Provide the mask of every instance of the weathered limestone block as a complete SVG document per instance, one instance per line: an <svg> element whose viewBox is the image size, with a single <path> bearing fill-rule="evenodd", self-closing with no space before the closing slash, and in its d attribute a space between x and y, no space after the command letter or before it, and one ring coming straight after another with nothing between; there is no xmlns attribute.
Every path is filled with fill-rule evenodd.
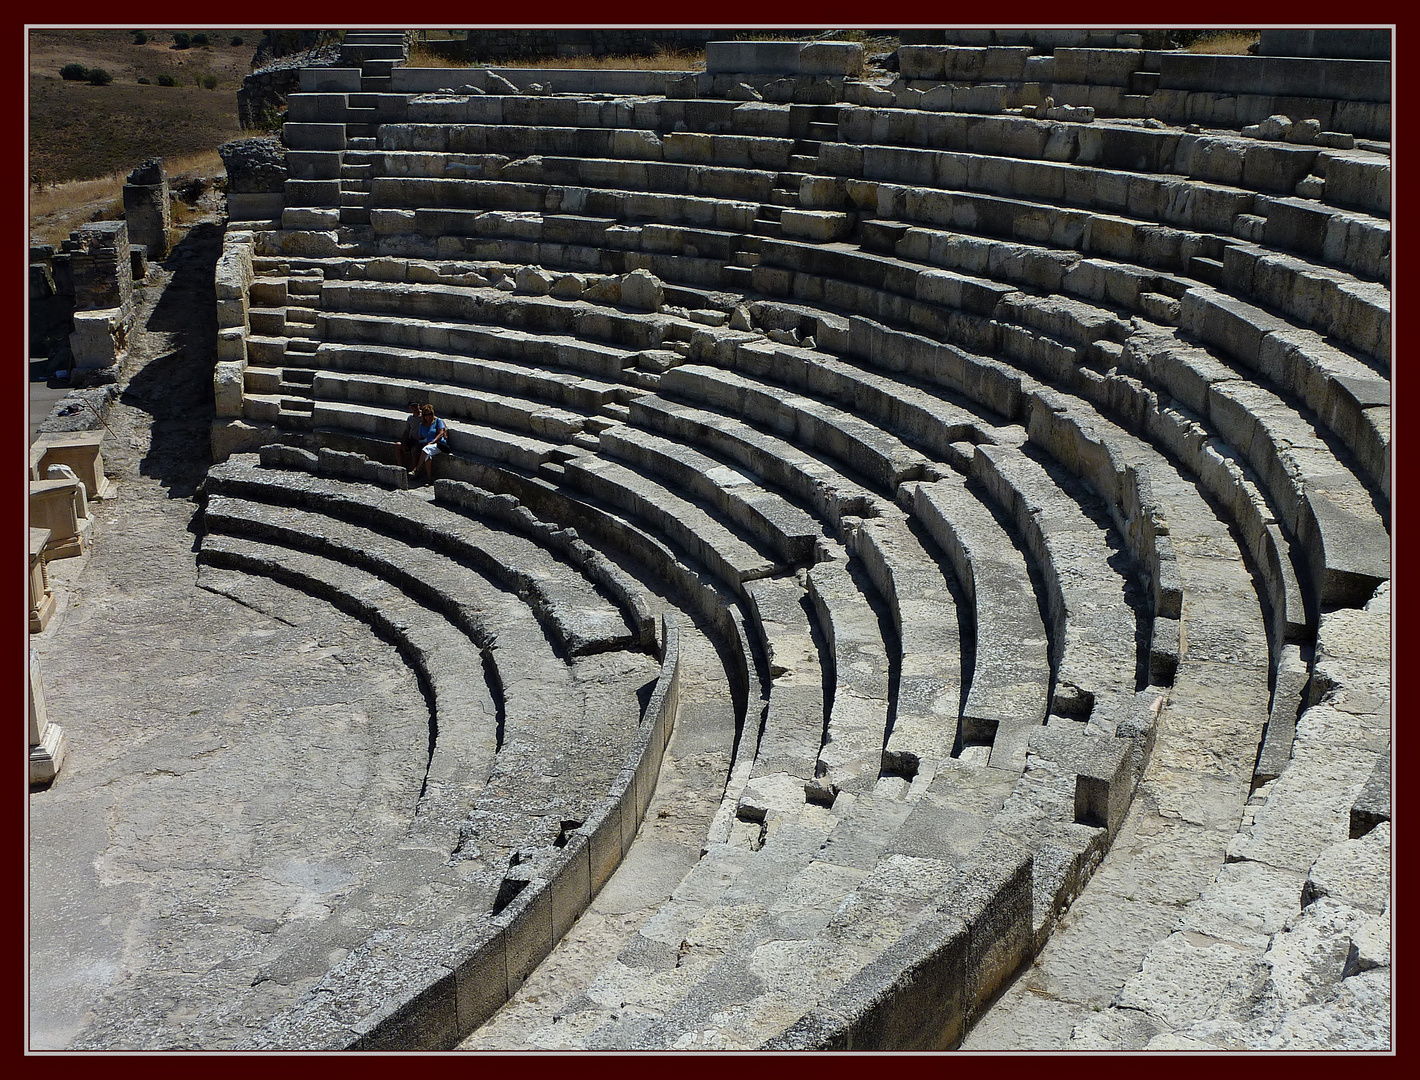
<svg viewBox="0 0 1420 1080"><path fill-rule="evenodd" d="M287 207L281 212L281 227L285 230L329 230L337 228L340 223L340 212L339 208Z"/></svg>
<svg viewBox="0 0 1420 1080"><path fill-rule="evenodd" d="M74 329L69 339L75 369L81 371L95 370L109 367L117 363L126 353L126 338L132 317L131 311L123 308L106 309L74 312Z"/></svg>
<svg viewBox="0 0 1420 1080"><path fill-rule="evenodd" d="M29 571L28 588L29 610L29 628L31 633L42 632L54 611L55 601L48 579L47 568L43 550L50 537L50 529L30 527L28 531L29 549ZM31 743L34 744L34 731L31 730Z"/></svg>
<svg viewBox="0 0 1420 1080"><path fill-rule="evenodd" d="M1309 871L1301 896L1303 907L1324 896L1377 914L1383 911L1390 899L1391 827L1390 822L1383 822L1361 838L1344 840L1323 850Z"/></svg>
<svg viewBox="0 0 1420 1080"><path fill-rule="evenodd" d="M131 310L133 289L131 253L126 222L91 222L74 231L60 246L68 258L68 267L76 310L97 309L120 309L126 318Z"/></svg>
<svg viewBox="0 0 1420 1080"><path fill-rule="evenodd" d="M853 215L835 211L797 210L786 209L781 214L781 225L786 236L803 238L815 242L830 242L842 239L852 231Z"/></svg>
<svg viewBox="0 0 1420 1080"><path fill-rule="evenodd" d="M227 173L229 192L248 194L262 193L273 194L282 192L289 173L286 161L286 151L280 138L272 136L229 141L217 147ZM337 125L297 125L302 128L319 128L332 131ZM341 146L337 149L344 149L343 123L340 134Z"/></svg>
<svg viewBox="0 0 1420 1080"><path fill-rule="evenodd" d="M540 296L548 294L555 280L555 276L537 266L524 266L519 269L515 276L515 284L518 291Z"/></svg>
<svg viewBox="0 0 1420 1080"><path fill-rule="evenodd" d="M660 281L648 271L639 269L626 275L621 281L621 304L635 310L648 311L659 311L664 301L664 290Z"/></svg>
<svg viewBox="0 0 1420 1080"><path fill-rule="evenodd" d="M92 530L92 520L79 514L79 499L82 486L77 479L47 480L29 481L29 517L32 527L46 529L51 533L43 555L48 559L76 557L87 548Z"/></svg>
<svg viewBox="0 0 1420 1080"><path fill-rule="evenodd" d="M243 385L246 362L242 361L220 361L215 365L213 381L215 400L215 409L217 417L241 417L243 410Z"/></svg>
<svg viewBox="0 0 1420 1080"><path fill-rule="evenodd" d="M1389 822L1391 813L1391 754L1388 747L1386 752L1378 757L1374 770L1350 810L1350 838L1356 839L1365 835L1383 822Z"/></svg>
<svg viewBox="0 0 1420 1080"><path fill-rule="evenodd" d="M28 676L29 784L45 784L52 781L61 767L67 748L67 740L60 725L49 722L37 650L33 646L30 650Z"/></svg>
<svg viewBox="0 0 1420 1080"><path fill-rule="evenodd" d="M30 479L45 479L50 465L65 465L72 469L82 482L88 499L101 500L109 495L110 485L104 471L101 444L106 433L102 431L86 432L81 431L58 434L40 434L30 446Z"/></svg>
<svg viewBox="0 0 1420 1080"><path fill-rule="evenodd" d="M170 199L168 185L161 158L151 158L132 170L123 189L123 199L130 244L145 246L149 258L157 260L166 256L168 249L167 235L171 225Z"/></svg>

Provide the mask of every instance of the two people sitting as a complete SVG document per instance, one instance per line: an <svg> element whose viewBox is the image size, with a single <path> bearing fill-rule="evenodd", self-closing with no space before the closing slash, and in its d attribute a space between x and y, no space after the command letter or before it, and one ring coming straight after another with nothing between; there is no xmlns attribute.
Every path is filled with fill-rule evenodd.
<svg viewBox="0 0 1420 1080"><path fill-rule="evenodd" d="M410 414L406 419L405 431L395 448L396 463L409 469L409 475L414 478L422 467L427 478L432 483L432 459L440 453L447 453L449 448L447 438L448 430L446 422L436 416L432 404L409 401ZM412 460L413 468L408 466Z"/></svg>

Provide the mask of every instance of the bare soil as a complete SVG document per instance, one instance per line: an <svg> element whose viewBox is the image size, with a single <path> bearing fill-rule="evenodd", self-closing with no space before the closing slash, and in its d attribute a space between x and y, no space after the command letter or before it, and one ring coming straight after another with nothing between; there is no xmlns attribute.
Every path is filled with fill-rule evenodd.
<svg viewBox="0 0 1420 1080"><path fill-rule="evenodd" d="M235 95L249 69L260 33L251 29L208 29L209 48L173 49L172 30L147 30L148 44L136 45L127 29L31 29L29 37L29 181L51 184L125 172L147 157L189 155L214 149L221 142L240 136ZM58 71L71 61L107 70L114 78L108 86L61 80ZM218 80L215 90L204 89L195 82L209 73ZM159 74L172 74L179 84L168 88L156 85ZM228 44L235 35L244 38L240 48ZM138 77L151 79L149 85L139 85Z"/></svg>

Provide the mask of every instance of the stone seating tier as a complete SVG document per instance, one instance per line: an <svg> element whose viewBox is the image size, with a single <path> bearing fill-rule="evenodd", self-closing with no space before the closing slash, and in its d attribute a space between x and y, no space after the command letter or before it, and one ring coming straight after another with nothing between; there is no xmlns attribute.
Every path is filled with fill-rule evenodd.
<svg viewBox="0 0 1420 1080"><path fill-rule="evenodd" d="M390 100L352 93L307 95L294 117L348 125L347 138L391 137L385 152L350 149L352 173L312 153L288 194L316 202L343 184L329 249L490 257L607 273L647 264L668 283L761 294L731 320L781 337L724 329L734 296L685 314L631 314L603 305L451 281L381 258L396 283L327 279L319 298L222 311L283 345L279 362L248 369L250 416L281 426L285 439L374 450L403 420L401 399L436 369L469 381L436 383L442 406L469 401L437 491L501 490L543 521L570 524L690 599L743 666L746 728L696 885L664 908L655 934L622 955L641 1011L617 1018L593 1003L574 1009L584 1046L759 1045L802 1017L783 1045L869 1045L912 1004L901 975L946 964L959 995L958 1034L1008 973L1034 952L1104 852L1151 751L1160 686L1169 684L1169 725L1200 733L1239 812L1254 778L1282 773L1301 703L1311 629L1336 606L1360 603L1388 578L1388 245L1379 154L1140 126L839 106L825 110L723 101L592 101L521 95ZM1140 57L1070 55L1050 60L1061 100L1139 98ZM1047 614L1039 628L980 618L986 579L1032 589ZM800 920L801 961L840 960L811 986L783 962L782 919ZM321 212L253 242L255 252L297 251ZM995 906L952 908L938 887L966 880ZM597 388L529 376L551 335L554 366ZM1176 108L1217 107L1216 94L1181 87L1158 90ZM546 948L501 953L510 990ZM554 901L499 884L512 919ZM825 216L822 235L790 236L804 209ZM643 960L690 939L693 953L668 967ZM732 930L708 896L750 904ZM485 828L499 832L512 804L486 806ZM1371 125L1382 115L1371 101L1348 113ZM823 241L858 216L850 245ZM494 129L505 122L529 133L524 147ZM863 920L888 920L869 947ZM269 362L277 347L242 340ZM1241 95L1239 117L1266 95ZM986 554L1011 564L986 575Z"/></svg>
<svg viewBox="0 0 1420 1080"><path fill-rule="evenodd" d="M989 744L999 730L1044 724L1047 711L1050 669L1047 633L1037 606L1019 603L1019 598L1034 592L1026 558L984 499L968 490L965 476L950 472L934 482L905 485L900 496L947 556L965 593L975 632L975 648L969 695L961 709L963 741Z"/></svg>
<svg viewBox="0 0 1420 1080"><path fill-rule="evenodd" d="M1230 443L1250 447L1246 458L1257 468L1269 497L1277 501L1281 519L1298 535L1300 501L1315 502L1323 508L1309 513L1307 529L1336 532L1337 542L1332 545L1335 572L1321 570L1321 543L1310 550L1321 596L1361 595L1359 590L1374 588L1381 564L1365 551L1380 552L1384 523L1370 505L1370 497L1360 494L1361 502L1339 494L1342 489L1359 487L1355 477L1345 471L1315 432L1313 425L1269 391L1250 382L1237 384L1236 392L1275 402L1261 418L1249 409L1247 424L1251 427L1260 421L1270 436L1255 441L1250 433L1224 427L1221 432ZM992 346L991 335L982 335L986 340L963 339L959 332L964 320L945 324L937 333L976 351L1004 353L1027 370L1073 388L1092 378L1100 383L1100 395L1106 397L1102 375L1075 364L1076 349L1054 344L1036 333L1003 335L1000 345ZM890 294L848 287L831 292L837 309L862 310L869 303L918 315L905 300L894 300ZM1292 448L1294 439L1316 439L1317 456L1305 455L1314 470L1313 495L1303 495L1299 486L1283 476L1290 475L1280 461L1285 457L1304 472L1309 468ZM1345 554L1338 545L1342 532L1359 528L1368 538L1359 549L1347 544ZM800 290L797 283L808 275L796 275L789 286L778 289L793 296L811 291L815 279L808 279ZM1340 512L1336 498L1346 499L1353 508ZM1227 403L1218 398L1222 416L1231 415ZM1202 398L1189 405L1195 411L1204 411ZM1174 383L1170 394L1182 393L1181 384ZM1216 392L1228 397L1234 393L1220 388ZM1122 356L1121 351L1109 350L1109 357ZM1000 333L1000 324L992 323L990 330ZM764 285L774 283L766 270ZM1336 491L1335 495L1322 495L1323 490ZM802 298L814 300L812 293Z"/></svg>
<svg viewBox="0 0 1420 1080"><path fill-rule="evenodd" d="M427 548L469 566L528 605L557 647L569 656L629 648L642 639L639 625L629 633L626 619L577 568L557 560L530 539L507 534L395 492L238 463L209 475L215 479L208 489L234 497L295 507L353 527L377 529L404 544Z"/></svg>

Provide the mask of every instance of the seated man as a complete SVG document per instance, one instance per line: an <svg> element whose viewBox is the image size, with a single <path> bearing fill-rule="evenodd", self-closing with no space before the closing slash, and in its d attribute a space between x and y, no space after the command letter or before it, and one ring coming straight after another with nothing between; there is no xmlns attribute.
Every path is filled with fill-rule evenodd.
<svg viewBox="0 0 1420 1080"><path fill-rule="evenodd" d="M422 444L418 434L421 417L421 404L416 400L408 401L409 415L406 419L405 429L399 441L395 445L396 464L406 468L413 464L417 463L416 452Z"/></svg>
<svg viewBox="0 0 1420 1080"><path fill-rule="evenodd" d="M427 479L432 483L432 460L437 454L448 451L447 426L443 420L436 417L432 404L421 405L418 437L421 445L419 462L410 471L410 477L416 476L422 464Z"/></svg>

